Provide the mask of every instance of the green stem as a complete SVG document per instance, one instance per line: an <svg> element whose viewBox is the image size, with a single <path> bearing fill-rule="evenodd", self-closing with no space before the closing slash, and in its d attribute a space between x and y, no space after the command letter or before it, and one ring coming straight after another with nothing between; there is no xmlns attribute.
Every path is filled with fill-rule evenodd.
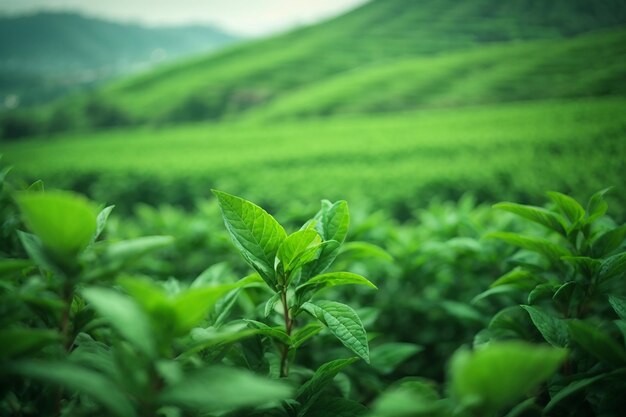
<svg viewBox="0 0 626 417"><path fill-rule="evenodd" d="M283 288L281 291L281 300L283 307L286 334L290 337L292 330L293 322L289 314L289 309L287 301L287 289ZM281 359L280 374L281 378L288 376L288 362L289 346L283 344L281 351Z"/></svg>

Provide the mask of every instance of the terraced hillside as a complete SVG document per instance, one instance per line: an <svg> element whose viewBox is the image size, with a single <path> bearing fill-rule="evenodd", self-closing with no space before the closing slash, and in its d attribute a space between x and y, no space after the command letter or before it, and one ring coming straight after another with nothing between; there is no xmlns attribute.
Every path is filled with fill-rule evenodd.
<svg viewBox="0 0 626 417"><path fill-rule="evenodd" d="M256 112L285 117L304 115L326 115L338 112L369 112L410 109L427 105L456 105L540 98L623 94L624 35L620 30L577 37L592 31L623 27L626 23L626 1L563 0L547 2L520 0L501 2L490 0L460 2L452 0L375 0L347 14L327 22L276 37L235 47L218 54L198 58L113 84L93 96L85 96L65 101L36 115L27 115L41 127L31 132L153 123L172 123L201 120L219 120ZM580 84L577 78L590 67L593 73Z"/></svg>

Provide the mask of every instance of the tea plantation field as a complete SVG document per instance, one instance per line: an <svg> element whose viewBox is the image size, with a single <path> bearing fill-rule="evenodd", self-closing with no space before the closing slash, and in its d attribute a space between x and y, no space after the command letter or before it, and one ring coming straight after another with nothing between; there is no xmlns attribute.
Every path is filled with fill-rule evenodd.
<svg viewBox="0 0 626 417"><path fill-rule="evenodd" d="M433 110L367 118L350 117L279 123L200 124L169 128L149 128L113 130L89 135L74 134L8 144L1 147L7 162L16 165L16 173L28 179L42 178L48 185L77 189L103 201L114 201L127 207L136 202L158 203L162 201L190 206L195 200L207 198L211 186L241 193L265 204L282 205L286 201L316 201L320 198L345 198L355 203L370 202L378 206L390 206L400 217L409 204L424 206L433 197L456 198L468 190L485 200L510 199L536 203L545 190L558 189L582 197L605 186L623 184L626 126L626 99L590 99L564 102L553 101ZM624 202L623 193L616 193L611 198Z"/></svg>

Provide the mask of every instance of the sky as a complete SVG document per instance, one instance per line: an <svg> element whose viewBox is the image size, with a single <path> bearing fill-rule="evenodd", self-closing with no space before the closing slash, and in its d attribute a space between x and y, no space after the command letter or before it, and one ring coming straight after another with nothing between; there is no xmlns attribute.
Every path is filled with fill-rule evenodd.
<svg viewBox="0 0 626 417"><path fill-rule="evenodd" d="M261 36L282 31L305 24L309 24L341 13L367 1L368 0L0 0L0 14L11 15L29 13L40 11L75 11L88 16L152 25L203 24L213 24L235 33L247 36Z"/></svg>

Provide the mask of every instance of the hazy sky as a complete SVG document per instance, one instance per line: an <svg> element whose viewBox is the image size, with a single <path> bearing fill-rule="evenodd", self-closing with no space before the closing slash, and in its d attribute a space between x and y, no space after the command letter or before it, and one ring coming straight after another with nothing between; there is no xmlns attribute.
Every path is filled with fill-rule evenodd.
<svg viewBox="0 0 626 417"><path fill-rule="evenodd" d="M78 11L90 16L155 25L166 24L197 23L213 23L237 33L254 36L280 31L299 25L312 23L326 17L333 16L368 0L0 0L0 14L12 14L46 10Z"/></svg>

